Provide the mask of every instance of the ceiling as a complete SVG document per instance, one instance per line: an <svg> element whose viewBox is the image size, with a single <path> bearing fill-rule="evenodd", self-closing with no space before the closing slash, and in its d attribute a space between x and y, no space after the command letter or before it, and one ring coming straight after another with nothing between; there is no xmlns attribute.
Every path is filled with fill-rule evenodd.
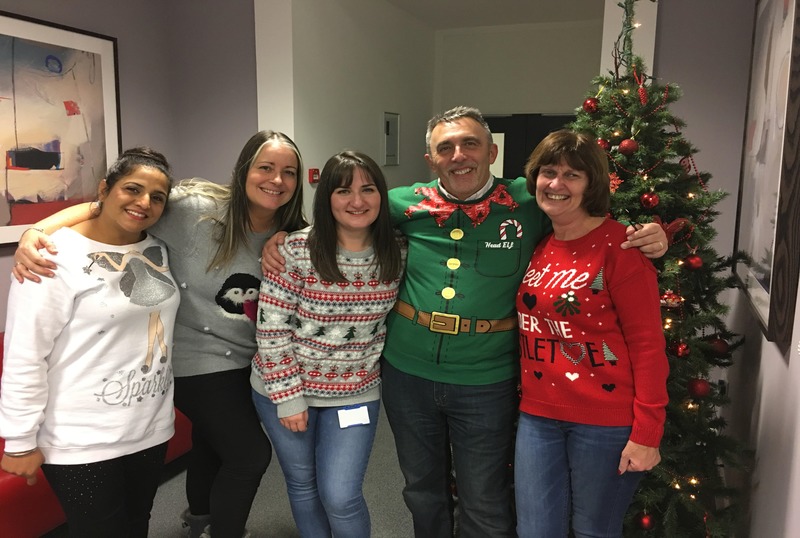
<svg viewBox="0 0 800 538"><path fill-rule="evenodd" d="M602 19L605 1L600 0L385 0L422 21L435 30L484 26L510 25L514 24L564 22L568 21Z"/></svg>

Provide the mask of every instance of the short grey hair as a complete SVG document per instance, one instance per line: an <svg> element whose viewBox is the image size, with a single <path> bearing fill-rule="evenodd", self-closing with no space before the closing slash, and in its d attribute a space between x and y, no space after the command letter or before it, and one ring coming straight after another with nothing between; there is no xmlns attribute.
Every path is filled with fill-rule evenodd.
<svg viewBox="0 0 800 538"><path fill-rule="evenodd" d="M431 149L430 144L432 131L439 123L451 123L463 118L470 118L477 122L485 130L490 145L494 142L490 128L479 109L474 107L462 106L457 106L434 116L428 121L426 133L426 152L431 155Z"/></svg>

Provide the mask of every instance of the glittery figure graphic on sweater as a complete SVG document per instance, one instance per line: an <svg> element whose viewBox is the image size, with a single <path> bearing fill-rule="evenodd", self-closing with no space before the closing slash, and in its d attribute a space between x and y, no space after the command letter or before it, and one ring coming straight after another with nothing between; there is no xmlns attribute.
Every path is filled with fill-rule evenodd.
<svg viewBox="0 0 800 538"><path fill-rule="evenodd" d="M124 253L114 252L94 252L87 255L93 262L83 269L86 274L91 274L94 263L107 271L125 273L119 282L120 289L132 304L145 307L153 307L163 302L175 293L176 289L172 281L162 274L168 270L159 247L154 246L146 248L143 253L133 250ZM160 363L166 363L168 351L164 336L164 328L159 309L150 313L148 328L148 344L146 358L140 370L144 373L150 372L155 352L155 345L159 347L161 354Z"/></svg>
<svg viewBox="0 0 800 538"><path fill-rule="evenodd" d="M415 205L408 207L405 212L408 217L416 211L428 211L430 215L434 217L438 226L442 227L457 208L461 210L471 219L474 228L484 221L489 214L491 202L507 207L513 211L519 205L511 196L504 185L498 185L486 199L476 203L458 203L444 198L439 192L437 188L431 187L420 187L415 190L416 194L424 195L425 199Z"/></svg>
<svg viewBox="0 0 800 538"><path fill-rule="evenodd" d="M240 273L235 273L228 277L216 295L215 300L222 310L222 314L228 318L255 322L258 305L258 296L261 283L259 279L250 274Z"/></svg>

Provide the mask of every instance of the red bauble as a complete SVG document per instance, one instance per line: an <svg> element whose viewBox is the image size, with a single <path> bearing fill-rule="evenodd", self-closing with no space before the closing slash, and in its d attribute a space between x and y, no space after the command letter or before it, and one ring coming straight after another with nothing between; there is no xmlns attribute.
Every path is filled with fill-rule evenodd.
<svg viewBox="0 0 800 538"><path fill-rule="evenodd" d="M688 345L684 342L677 342L672 346L671 350L678 358L683 358L689 355L690 349Z"/></svg>
<svg viewBox="0 0 800 538"><path fill-rule="evenodd" d="M643 207L649 209L653 209L659 204L660 200L659 196L655 193L651 192L648 192L643 194L640 198L640 202Z"/></svg>
<svg viewBox="0 0 800 538"><path fill-rule="evenodd" d="M661 297L662 306L669 308L674 308L680 306L682 301L682 297L675 293L671 290L667 290Z"/></svg>
<svg viewBox="0 0 800 538"><path fill-rule="evenodd" d="M728 354L730 347L727 341L726 341L717 335L713 335L705 339L710 344L713 354L718 357L722 357Z"/></svg>
<svg viewBox="0 0 800 538"><path fill-rule="evenodd" d="M636 515L636 523L640 529L645 530L650 530L654 528L655 524L654 518L649 514L645 512L641 512Z"/></svg>
<svg viewBox="0 0 800 538"><path fill-rule="evenodd" d="M632 139L625 139L620 142L619 147L619 151L624 155L629 156L636 152L639 148L639 143Z"/></svg>
<svg viewBox="0 0 800 538"><path fill-rule="evenodd" d="M598 108L598 99L591 97L584 101L582 106L584 111L591 114L597 112Z"/></svg>
<svg viewBox="0 0 800 538"><path fill-rule="evenodd" d="M709 381L705 379L695 378L689 381L687 387L689 395L693 398L698 399L704 398L708 396L711 391L711 387Z"/></svg>
<svg viewBox="0 0 800 538"><path fill-rule="evenodd" d="M609 151L611 148L611 143L607 140L602 138L598 138L597 141L598 145L605 151Z"/></svg>
<svg viewBox="0 0 800 538"><path fill-rule="evenodd" d="M703 267L703 261L701 257L695 254L689 254L684 260L684 264L688 269L693 271L699 269Z"/></svg>

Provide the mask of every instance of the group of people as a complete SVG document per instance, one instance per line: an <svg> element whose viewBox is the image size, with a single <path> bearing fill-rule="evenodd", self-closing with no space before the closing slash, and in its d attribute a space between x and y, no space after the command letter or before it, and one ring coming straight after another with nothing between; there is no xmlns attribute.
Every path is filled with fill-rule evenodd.
<svg viewBox="0 0 800 538"><path fill-rule="evenodd" d="M621 536L622 519L643 472L656 465L664 419L667 368L655 270L647 259L666 252L666 234L654 223L635 231L609 219L608 169L605 155L591 137L564 130L549 135L533 152L521 179L494 178L488 169L499 151L478 109L457 106L428 122L425 159L438 179L389 191L379 166L368 155L350 150L333 155L324 166L313 204L313 226L302 216L302 161L296 145L281 132L257 132L243 148L227 187L195 179L170 188L170 172L162 155L142 147L123 154L100 186L97 203L74 206L36 224L20 239L9 302L0 416L0 435L7 441L0 467L33 481L41 466L65 509L71 533L77 536L145 536L172 417L173 375L175 405L192 420L194 430L185 486L189 506L182 516L188 535L240 538L273 446L286 479L291 508L301 536L369 536L371 525L362 487L382 400L392 430L416 537L451 537L454 526L450 477L453 468L458 491L460 536L605 536Z"/></svg>

